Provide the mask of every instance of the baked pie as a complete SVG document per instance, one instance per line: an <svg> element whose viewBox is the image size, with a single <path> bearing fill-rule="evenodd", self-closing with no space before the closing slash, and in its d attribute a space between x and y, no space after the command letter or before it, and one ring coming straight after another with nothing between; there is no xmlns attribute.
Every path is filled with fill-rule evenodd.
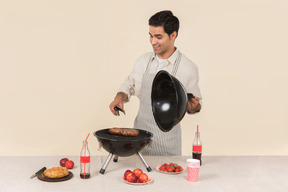
<svg viewBox="0 0 288 192"><path fill-rule="evenodd" d="M66 176L70 173L69 172L67 168L57 167L52 167L54 168L47 169L45 170L43 174L44 174L45 177L50 178L61 178Z"/></svg>

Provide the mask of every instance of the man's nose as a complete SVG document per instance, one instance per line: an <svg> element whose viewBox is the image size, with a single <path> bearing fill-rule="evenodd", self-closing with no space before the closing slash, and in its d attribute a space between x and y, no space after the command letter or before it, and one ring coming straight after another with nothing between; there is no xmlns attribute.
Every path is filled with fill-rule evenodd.
<svg viewBox="0 0 288 192"><path fill-rule="evenodd" d="M156 38L152 38L151 41L152 46L153 45L157 44L157 39Z"/></svg>

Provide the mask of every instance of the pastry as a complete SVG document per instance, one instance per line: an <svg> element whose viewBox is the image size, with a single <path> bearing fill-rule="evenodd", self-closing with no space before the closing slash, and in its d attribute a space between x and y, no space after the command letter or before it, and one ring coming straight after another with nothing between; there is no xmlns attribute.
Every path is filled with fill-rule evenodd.
<svg viewBox="0 0 288 192"><path fill-rule="evenodd" d="M52 167L54 168L47 169L45 170L43 174L44 174L45 177L50 178L61 178L66 176L70 173L69 172L67 168L57 167Z"/></svg>

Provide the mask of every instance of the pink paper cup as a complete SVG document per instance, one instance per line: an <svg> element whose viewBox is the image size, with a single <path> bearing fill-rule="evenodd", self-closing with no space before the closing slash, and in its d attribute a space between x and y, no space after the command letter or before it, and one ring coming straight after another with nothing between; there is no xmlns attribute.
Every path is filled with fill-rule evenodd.
<svg viewBox="0 0 288 192"><path fill-rule="evenodd" d="M197 182L198 180L199 171L200 165L200 160L196 159L187 159L187 167L188 181L191 182Z"/></svg>

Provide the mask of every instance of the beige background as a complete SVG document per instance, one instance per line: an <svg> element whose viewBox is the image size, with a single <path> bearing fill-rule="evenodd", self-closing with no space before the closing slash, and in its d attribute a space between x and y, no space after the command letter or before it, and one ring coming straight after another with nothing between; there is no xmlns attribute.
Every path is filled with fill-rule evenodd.
<svg viewBox="0 0 288 192"><path fill-rule="evenodd" d="M288 1L272 0L223 0L219 1L197 0L161 0L157 1L151 0L142 1L128 0L88 1L54 0L50 1L26 0L6 1L0 0L0 155L4 156L29 155L79 155L83 141L88 134L100 129L116 126L131 127L138 109L139 101L135 96L125 107L127 116L114 117L110 112L108 107L121 83L131 70L136 59L142 54L152 50L149 42L148 27L148 20L151 15L160 10L171 9L180 20L180 32L175 44L181 51L199 66L200 86L203 97L203 110L199 114L192 116L186 115L182 121L183 143L183 155L191 155L191 145L197 125L199 123L204 155L288 155L288 122L287 118L288 100L287 84L288 80ZM106 151L98 149L97 139L92 134L89 139L90 151L92 155L107 155Z"/></svg>

